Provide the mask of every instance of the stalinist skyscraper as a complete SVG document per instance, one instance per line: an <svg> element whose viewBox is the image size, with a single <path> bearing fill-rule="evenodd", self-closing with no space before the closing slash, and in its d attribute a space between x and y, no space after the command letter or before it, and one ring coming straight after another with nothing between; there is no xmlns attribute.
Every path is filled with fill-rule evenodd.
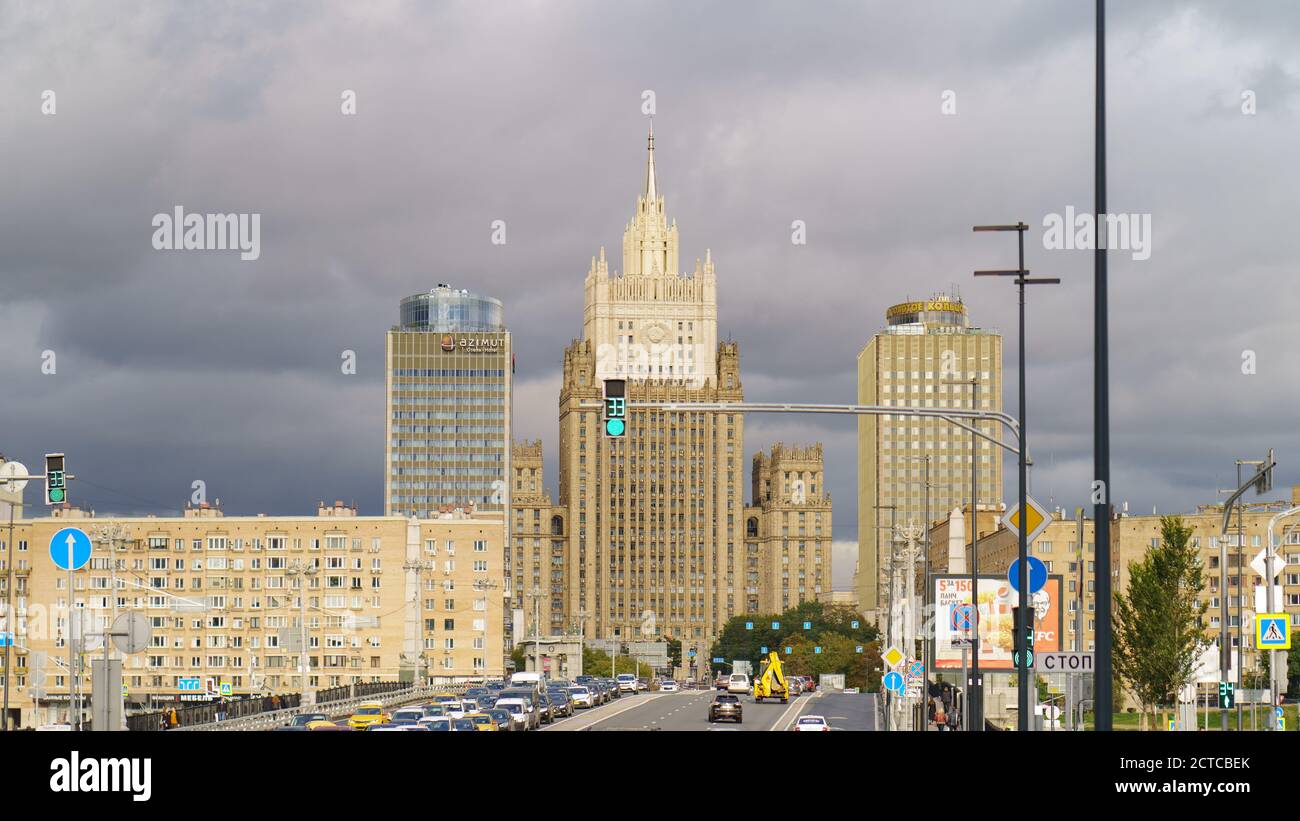
<svg viewBox="0 0 1300 821"><path fill-rule="evenodd" d="M585 281L583 337L566 348L560 403L560 504L566 511L568 532L564 590L568 615L583 624L585 636L631 640L675 638L681 640L683 664L707 662L708 643L730 616L744 612L743 559L744 434L742 414L630 410L625 438L605 438L601 421L602 379L627 378L629 400L742 402L738 345L717 340L717 277L708 251L690 275L679 272L678 226L668 221L655 169L654 136L651 129L643 189L624 232L622 273L610 272L603 247L593 260Z"/></svg>

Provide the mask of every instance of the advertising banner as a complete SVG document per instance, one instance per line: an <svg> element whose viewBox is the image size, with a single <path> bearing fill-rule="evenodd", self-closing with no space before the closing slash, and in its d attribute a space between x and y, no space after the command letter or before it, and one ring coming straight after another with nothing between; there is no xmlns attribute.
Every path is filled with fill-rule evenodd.
<svg viewBox="0 0 1300 821"><path fill-rule="evenodd" d="M941 575L934 577L935 630L934 667L938 669L960 669L962 657L960 642L954 647L954 640L973 638L971 627L977 624L979 633L979 665L982 670L1013 670L1013 607L1019 603L1019 594L1012 590L1005 576L980 576L975 612L971 613L970 576ZM1034 608L1035 654L1060 651L1063 646L1063 623L1062 576L1049 574L1046 586L1030 597Z"/></svg>

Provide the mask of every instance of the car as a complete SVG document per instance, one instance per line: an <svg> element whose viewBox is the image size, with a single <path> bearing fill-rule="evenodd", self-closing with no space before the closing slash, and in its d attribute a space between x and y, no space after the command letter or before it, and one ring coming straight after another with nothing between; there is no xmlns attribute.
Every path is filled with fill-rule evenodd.
<svg viewBox="0 0 1300 821"><path fill-rule="evenodd" d="M445 703L459 701L460 697L451 693L441 693L433 696L432 703Z"/></svg>
<svg viewBox="0 0 1300 821"><path fill-rule="evenodd" d="M666 680L659 683L659 692L665 693L672 692L678 692L679 688L677 682L670 680Z"/></svg>
<svg viewBox="0 0 1300 821"><path fill-rule="evenodd" d="M307 730L312 731L351 731L354 729L346 723L342 724L325 720L314 721L306 725Z"/></svg>
<svg viewBox="0 0 1300 821"><path fill-rule="evenodd" d="M512 721L511 730L529 730L538 728L541 724L537 712L526 699L515 697L503 697L496 702L495 709L503 709L510 713Z"/></svg>
<svg viewBox="0 0 1300 821"><path fill-rule="evenodd" d="M348 720L348 724L352 729L363 730L369 727L388 722L390 717L379 702L366 702L359 705Z"/></svg>
<svg viewBox="0 0 1300 821"><path fill-rule="evenodd" d="M436 732L448 732L460 730L459 723L466 719L453 719L449 717L437 717L435 718L426 718L419 723L429 731Z"/></svg>
<svg viewBox="0 0 1300 821"><path fill-rule="evenodd" d="M428 704L420 706L424 718L433 717L445 717L447 714L447 707L443 704Z"/></svg>
<svg viewBox="0 0 1300 821"><path fill-rule="evenodd" d="M585 685L591 690L596 707L608 701L606 685L599 680L593 679Z"/></svg>
<svg viewBox="0 0 1300 821"><path fill-rule="evenodd" d="M492 692L498 692L507 688L507 684L503 681L497 680L485 682L485 688Z"/></svg>
<svg viewBox="0 0 1300 821"><path fill-rule="evenodd" d="M617 680L613 678L609 678L604 680L609 688L611 698L619 698L622 696L622 692L619 688Z"/></svg>
<svg viewBox="0 0 1300 821"><path fill-rule="evenodd" d="M638 688L636 675L625 673L617 675L617 686L620 691L632 692L636 692Z"/></svg>
<svg viewBox="0 0 1300 821"><path fill-rule="evenodd" d="M273 731L306 731L309 729L304 725L284 725L273 728Z"/></svg>
<svg viewBox="0 0 1300 821"><path fill-rule="evenodd" d="M729 682L730 676L728 675L719 675L715 681L714 685L717 690L726 690Z"/></svg>
<svg viewBox="0 0 1300 821"><path fill-rule="evenodd" d="M737 723L743 723L743 708L739 696L728 692L721 692L716 694L709 707L708 718L710 724L725 719L733 720Z"/></svg>
<svg viewBox="0 0 1300 821"><path fill-rule="evenodd" d="M513 722L511 715L508 710L496 708L495 707L484 711L488 716L492 717L499 731L511 731Z"/></svg>
<svg viewBox="0 0 1300 821"><path fill-rule="evenodd" d="M646 678L643 677L636 679L636 688L638 692L648 691L650 686L650 681Z"/></svg>
<svg viewBox="0 0 1300 821"><path fill-rule="evenodd" d="M568 689L573 703L576 708L591 708L595 706L595 696L591 689L583 685L576 685Z"/></svg>
<svg viewBox="0 0 1300 821"><path fill-rule="evenodd" d="M553 723L556 718L556 712L554 704L547 693L543 692L538 694L537 703L537 707L541 723L546 724Z"/></svg>
<svg viewBox="0 0 1300 821"><path fill-rule="evenodd" d="M729 678L726 688L727 692L733 694L744 694L749 692L750 688L749 675L733 673Z"/></svg>
<svg viewBox="0 0 1300 821"><path fill-rule="evenodd" d="M795 676L786 676L787 689L789 696L796 696L803 692L804 685L801 677Z"/></svg>
<svg viewBox="0 0 1300 821"><path fill-rule="evenodd" d="M804 676L805 684L805 689L809 692L816 692L817 686L815 679L811 676Z"/></svg>
<svg viewBox="0 0 1300 821"><path fill-rule="evenodd" d="M491 692L485 687L476 687L468 690L463 694L463 698L476 698L487 695Z"/></svg>
<svg viewBox="0 0 1300 821"><path fill-rule="evenodd" d="M472 722L478 731L489 731L494 732L499 730L496 720L491 716L485 713L468 713L465 718Z"/></svg>
<svg viewBox="0 0 1300 821"><path fill-rule="evenodd" d="M814 731L819 732L830 731L831 728L824 717L819 715L803 715L798 718L796 722L791 728L792 731L801 731L805 732Z"/></svg>
<svg viewBox="0 0 1300 821"><path fill-rule="evenodd" d="M555 709L557 716L567 717L572 716L574 710L574 706L567 689L553 689L547 691L547 695L551 700Z"/></svg>
<svg viewBox="0 0 1300 821"><path fill-rule="evenodd" d="M567 690L572 684L568 679L548 679L546 682L546 689L562 689Z"/></svg>
<svg viewBox="0 0 1300 821"><path fill-rule="evenodd" d="M416 707L414 708L402 708L394 711L391 716L390 723L395 724L416 724L421 719L425 717L425 713L422 708Z"/></svg>
<svg viewBox="0 0 1300 821"><path fill-rule="evenodd" d="M294 716L287 726L291 727L302 726L304 727L313 721L328 721L328 716L322 713L303 713Z"/></svg>
<svg viewBox="0 0 1300 821"><path fill-rule="evenodd" d="M471 709L467 709L465 703L459 700L443 702L443 705L446 711L446 715L454 719L462 718L468 712L474 711Z"/></svg>
<svg viewBox="0 0 1300 821"><path fill-rule="evenodd" d="M488 706L488 698L464 697L461 702L465 713L467 714L480 711Z"/></svg>

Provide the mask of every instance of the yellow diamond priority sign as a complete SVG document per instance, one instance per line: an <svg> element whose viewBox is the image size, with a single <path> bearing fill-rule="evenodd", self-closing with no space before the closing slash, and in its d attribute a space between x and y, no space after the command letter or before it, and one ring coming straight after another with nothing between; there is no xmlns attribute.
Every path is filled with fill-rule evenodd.
<svg viewBox="0 0 1300 821"><path fill-rule="evenodd" d="M1031 543L1044 531L1051 520L1050 513L1031 497L1027 497L1028 510L1024 518L1027 526L1026 533L1026 541ZM1020 535L1021 519L1019 506L1018 504L1008 512L1004 520L1005 525L1016 535Z"/></svg>
<svg viewBox="0 0 1300 821"><path fill-rule="evenodd" d="M905 658L904 654L895 647L891 647L882 655L882 659L888 663L890 667L897 667Z"/></svg>

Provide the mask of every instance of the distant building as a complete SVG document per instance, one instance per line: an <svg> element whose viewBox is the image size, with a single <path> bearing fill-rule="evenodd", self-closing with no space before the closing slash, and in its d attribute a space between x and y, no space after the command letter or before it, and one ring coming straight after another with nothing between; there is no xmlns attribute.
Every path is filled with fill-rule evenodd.
<svg viewBox="0 0 1300 821"><path fill-rule="evenodd" d="M792 447L777 442L769 453L758 452L752 459L751 489L752 503L745 511L745 613L780 613L805 601L821 601L831 590L832 504L825 482L822 446Z"/></svg>
<svg viewBox="0 0 1300 821"><path fill-rule="evenodd" d="M930 456L929 520L934 522L956 506L971 504L971 433L937 417L858 416L858 596L860 609L873 621L883 604L891 524L926 526L925 456ZM903 303L888 308L885 329L875 334L858 355L858 400L859 404L968 409L972 408L971 378L977 379L977 407L982 410L1002 410L1002 338L998 333L970 326L965 305L957 298L939 295L929 300ZM1000 504L1003 495L1002 450L983 438L978 443L978 504ZM983 422L976 427L996 440L1003 438L1000 424Z"/></svg>
<svg viewBox="0 0 1300 821"><path fill-rule="evenodd" d="M66 659L68 628L67 574L55 568L43 547L60 527L77 526L93 539L90 565L75 574L74 605L89 613L91 630L103 631L117 611L145 613L153 629L149 649L126 658L123 671L129 709L181 701L194 694L180 685L183 678L228 683L236 696L301 692L304 685L299 663L300 605L306 576L307 689L318 690L371 681L423 680L453 682L502 675L508 650L503 645L501 580L504 562L502 514L452 510L418 519L395 516L358 516L352 507L321 504L317 516L224 516L217 505L192 508L180 517L101 517L82 511L60 511L58 516L20 521L15 533L13 579L16 608L10 718L24 727L67 720L68 680L57 660ZM100 539L101 528L122 530L116 543Z"/></svg>
<svg viewBox="0 0 1300 821"><path fill-rule="evenodd" d="M388 331L386 352L387 384L385 459L385 514L426 517L456 506L485 511L503 511L507 508L511 429L513 354L500 300L441 285L429 291L404 298L400 306L400 324Z"/></svg>

